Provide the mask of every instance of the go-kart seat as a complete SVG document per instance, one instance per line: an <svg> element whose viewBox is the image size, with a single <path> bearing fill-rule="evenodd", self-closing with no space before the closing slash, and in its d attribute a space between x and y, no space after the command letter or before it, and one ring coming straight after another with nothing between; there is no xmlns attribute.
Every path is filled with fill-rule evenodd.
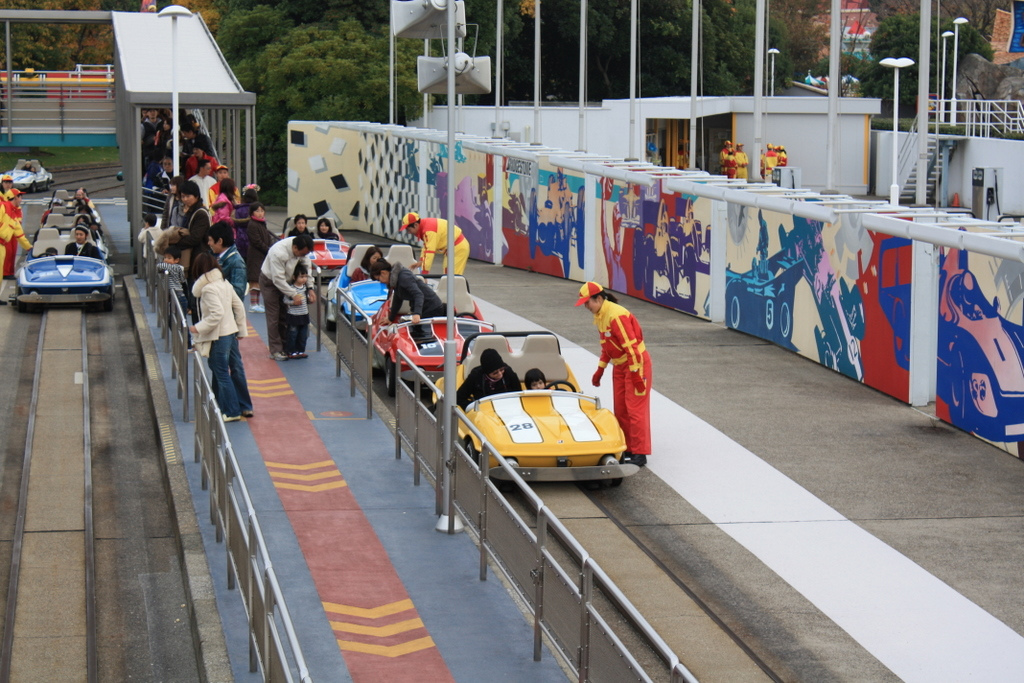
<svg viewBox="0 0 1024 683"><path fill-rule="evenodd" d="M347 273L350 279L360 267L362 260L369 249L375 245L367 244L355 244L349 252L346 268Z"/></svg>
<svg viewBox="0 0 1024 683"><path fill-rule="evenodd" d="M560 353L558 341L555 336L548 334L527 335L520 351L513 356L513 361L508 363L522 380L525 376L527 371L533 368L540 368L548 382L569 380L569 374L567 365Z"/></svg>
<svg viewBox="0 0 1024 683"><path fill-rule="evenodd" d="M385 260L392 264L398 263L411 268L411 266L416 260L412 246L407 244L392 244L389 248L385 255Z"/></svg>
<svg viewBox="0 0 1024 683"><path fill-rule="evenodd" d="M510 350L508 341L504 336L487 334L489 335L478 337L472 341L472 347L469 354L465 358L460 367L463 372L460 378L465 376L474 368L480 364L480 359L484 351L488 349L493 349L499 352L506 363L516 369L512 364L511 360L514 354Z"/></svg>
<svg viewBox="0 0 1024 683"><path fill-rule="evenodd" d="M540 369L548 382L559 381L570 381L569 368L560 353L558 341L554 334L529 334L524 340L522 347L515 351L511 351L507 338L502 335L489 334L475 338L472 342L472 348L456 372L459 383L475 367L480 364L480 357L486 349L492 348L499 352L506 364L512 368L521 380L525 377L526 372L534 367Z"/></svg>
<svg viewBox="0 0 1024 683"><path fill-rule="evenodd" d="M61 188L56 190L55 199L62 201L65 205L71 197L66 189Z"/></svg>
<svg viewBox="0 0 1024 683"><path fill-rule="evenodd" d="M22 170L24 167L27 162L28 164L28 160L23 158L19 158L15 167L16 170Z"/></svg>
<svg viewBox="0 0 1024 683"><path fill-rule="evenodd" d="M43 240L49 240L54 241L63 239L66 244L69 238L66 236L62 237L60 230L56 227L47 227L43 227L39 229L36 235L36 241Z"/></svg>
<svg viewBox="0 0 1024 683"><path fill-rule="evenodd" d="M63 214L51 211L47 216L44 227L52 227L54 228L69 227L69 217Z"/></svg>
<svg viewBox="0 0 1024 683"><path fill-rule="evenodd" d="M29 160L32 165L32 171L38 173L42 167L40 163L37 159Z"/></svg>
<svg viewBox="0 0 1024 683"><path fill-rule="evenodd" d="M44 239L38 237L32 248L32 257L44 256L46 250L51 247L56 249L59 255L64 255L64 250L69 242L65 239L55 238Z"/></svg>
<svg viewBox="0 0 1024 683"><path fill-rule="evenodd" d="M468 282L464 276L456 275L454 282L455 310L456 315L475 313L475 303L469 291ZM437 283L436 291L443 304L447 304L447 275L444 275L436 281Z"/></svg>

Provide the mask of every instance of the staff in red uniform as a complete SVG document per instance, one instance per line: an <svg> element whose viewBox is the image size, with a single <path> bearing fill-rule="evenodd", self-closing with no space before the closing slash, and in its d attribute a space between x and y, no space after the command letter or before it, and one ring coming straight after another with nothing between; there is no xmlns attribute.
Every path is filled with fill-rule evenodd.
<svg viewBox="0 0 1024 683"><path fill-rule="evenodd" d="M441 254L444 258L444 272L451 272L451 265L452 260L447 253L448 225L448 220L435 218L421 218L416 212L410 212L405 215L402 222L401 229L413 232L423 244L423 252L419 262L422 274L427 275L431 270L435 254ZM454 240L454 274L459 275L463 274L469 257L470 246L468 241L458 226L454 226L455 235Z"/></svg>
<svg viewBox="0 0 1024 683"><path fill-rule="evenodd" d="M13 278L15 259L19 243L27 251L31 251L32 245L23 232L22 226L21 191L13 188L10 191L11 200L0 200L0 264L5 278Z"/></svg>
<svg viewBox="0 0 1024 683"><path fill-rule="evenodd" d="M637 319L626 309L617 303L616 298L595 281L582 284L576 306L584 305L594 316L594 323L599 332L602 353L592 381L598 387L608 362L613 364L614 413L624 433L627 447L623 462L644 466L651 451L650 412L650 398L653 376L652 362L644 343L643 332Z"/></svg>

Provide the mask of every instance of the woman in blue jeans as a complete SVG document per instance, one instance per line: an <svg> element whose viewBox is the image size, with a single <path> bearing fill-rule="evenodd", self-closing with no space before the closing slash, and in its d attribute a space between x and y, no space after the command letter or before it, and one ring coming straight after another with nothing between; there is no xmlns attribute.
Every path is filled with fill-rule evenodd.
<svg viewBox="0 0 1024 683"><path fill-rule="evenodd" d="M244 306L231 284L224 279L215 256L205 252L198 255L194 261L192 274L195 281L192 292L199 303L201 317L197 324L190 329L194 336L194 345L200 354L207 356L211 374L211 384L224 422L234 422L253 415L253 407L248 389L237 338L246 336L247 329Z"/></svg>

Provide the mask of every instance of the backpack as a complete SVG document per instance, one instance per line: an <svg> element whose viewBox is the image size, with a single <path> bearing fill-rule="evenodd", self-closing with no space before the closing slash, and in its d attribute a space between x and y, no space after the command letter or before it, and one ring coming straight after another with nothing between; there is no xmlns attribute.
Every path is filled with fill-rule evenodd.
<svg viewBox="0 0 1024 683"><path fill-rule="evenodd" d="M234 219L234 229L235 245L242 258L247 260L249 243L248 228L248 220L240 221Z"/></svg>

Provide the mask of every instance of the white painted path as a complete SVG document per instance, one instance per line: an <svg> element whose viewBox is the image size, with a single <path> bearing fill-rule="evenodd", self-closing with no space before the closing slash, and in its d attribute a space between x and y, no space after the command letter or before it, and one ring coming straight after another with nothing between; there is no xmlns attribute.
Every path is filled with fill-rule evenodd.
<svg viewBox="0 0 1024 683"><path fill-rule="evenodd" d="M647 467L718 527L772 569L900 678L908 682L981 681L988 683L1024 681L1024 638L910 559L850 521L787 476L656 391L652 397L653 455ZM607 408L612 402L610 377L596 390L588 384L597 362L596 355L561 337L562 353L585 386L580 390L598 395ZM479 299L484 319L495 323L500 331L542 329L533 322ZM679 443L678 434L687 434L685 448Z"/></svg>

